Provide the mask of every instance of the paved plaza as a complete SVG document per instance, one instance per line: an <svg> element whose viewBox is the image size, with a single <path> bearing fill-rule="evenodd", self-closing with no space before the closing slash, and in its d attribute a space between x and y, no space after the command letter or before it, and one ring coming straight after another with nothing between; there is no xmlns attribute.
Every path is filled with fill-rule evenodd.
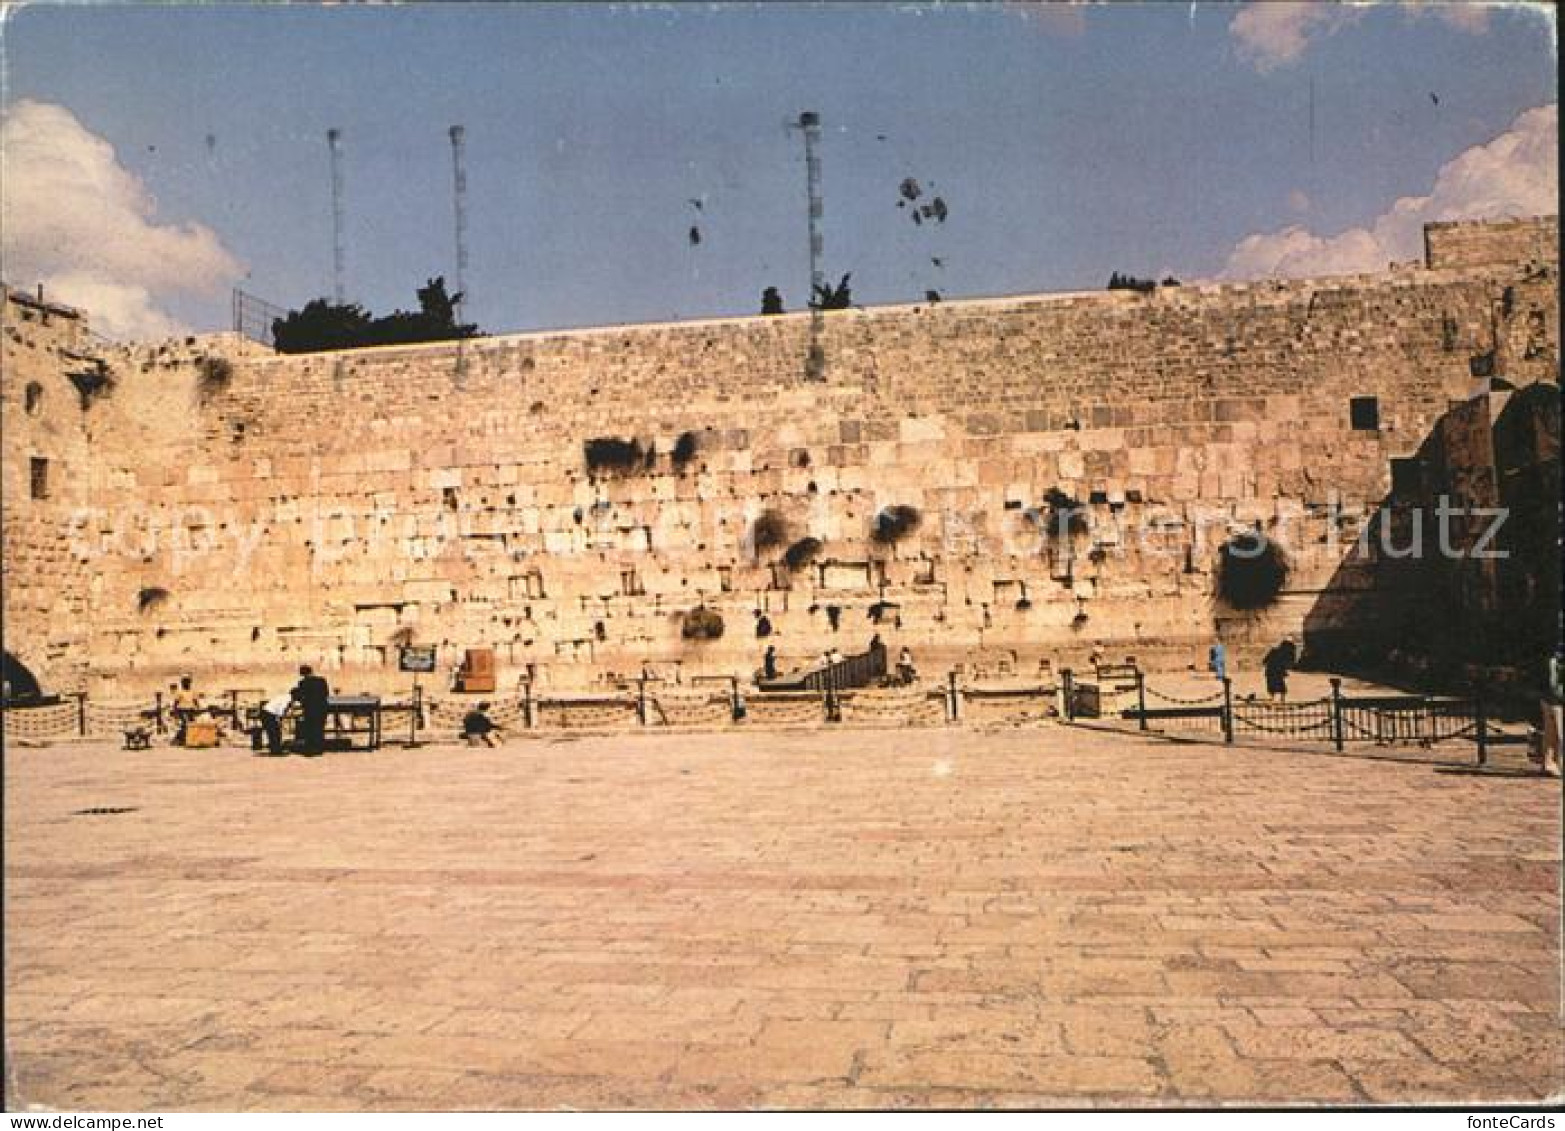
<svg viewBox="0 0 1565 1131"><path fill-rule="evenodd" d="M1050 725L985 733L971 728L529 738L490 751L445 746L273 760L239 750L122 752L104 743L9 749L5 763L7 1105L130 1110L1200 1105L1535 1100L1560 1092L1560 783L1404 761L1163 741Z"/></svg>

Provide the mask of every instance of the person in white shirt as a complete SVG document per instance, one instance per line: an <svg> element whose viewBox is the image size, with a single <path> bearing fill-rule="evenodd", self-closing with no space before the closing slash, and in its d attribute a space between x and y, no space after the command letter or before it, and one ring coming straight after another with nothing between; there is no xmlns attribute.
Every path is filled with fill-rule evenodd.
<svg viewBox="0 0 1565 1131"><path fill-rule="evenodd" d="M282 729L282 721L293 702L290 693L280 693L267 700L261 707L258 713L260 724L266 740L268 753L275 756L283 754Z"/></svg>

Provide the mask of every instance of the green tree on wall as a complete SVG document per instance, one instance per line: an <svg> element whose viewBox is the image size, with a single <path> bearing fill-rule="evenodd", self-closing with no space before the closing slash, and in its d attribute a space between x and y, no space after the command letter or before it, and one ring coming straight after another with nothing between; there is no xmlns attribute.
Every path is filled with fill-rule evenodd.
<svg viewBox="0 0 1565 1131"><path fill-rule="evenodd" d="M415 312L398 310L377 319L356 303L336 304L317 298L273 321L274 347L283 354L471 338L480 334L476 324L457 322L456 309L463 295L448 295L443 277L435 277L417 290L419 310Z"/></svg>

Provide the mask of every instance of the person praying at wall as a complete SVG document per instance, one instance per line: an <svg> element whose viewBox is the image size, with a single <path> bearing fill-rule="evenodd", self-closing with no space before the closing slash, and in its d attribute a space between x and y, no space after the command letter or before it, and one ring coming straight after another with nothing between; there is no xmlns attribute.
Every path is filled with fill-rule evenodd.
<svg viewBox="0 0 1565 1131"><path fill-rule="evenodd" d="M1297 649L1291 639L1286 639L1266 653L1263 659L1263 667L1268 695L1272 699L1281 702L1286 702L1288 671L1297 663Z"/></svg>
<svg viewBox="0 0 1565 1131"><path fill-rule="evenodd" d="M774 680L778 677L777 657L775 645L769 645L764 653L762 674L765 680Z"/></svg>
<svg viewBox="0 0 1565 1131"><path fill-rule="evenodd" d="M1211 645L1208 656L1208 667L1220 684L1227 678L1226 657L1226 646L1219 640Z"/></svg>
<svg viewBox="0 0 1565 1131"><path fill-rule="evenodd" d="M463 721L462 737L469 746L497 747L502 739L500 728L488 715L491 705L486 701L478 704L475 709L466 714Z"/></svg>
<svg viewBox="0 0 1565 1131"><path fill-rule="evenodd" d="M298 741L301 752L308 756L318 756L324 753L326 720L329 712L330 689L326 679L314 674L310 665L304 665L299 668L300 680L291 693L292 700L300 705L301 716L297 731Z"/></svg>
<svg viewBox="0 0 1565 1131"><path fill-rule="evenodd" d="M194 690L192 677L187 675L181 678L177 686L172 688L171 703L172 714L176 724L176 732L173 741L176 745L183 745L186 740L186 733L189 722L201 713L202 706L200 695Z"/></svg>
<svg viewBox="0 0 1565 1131"><path fill-rule="evenodd" d="M1540 733L1542 772L1556 778L1562 775L1562 731L1565 727L1565 679L1565 654L1557 649L1548 659L1546 667L1545 693L1541 703L1542 723Z"/></svg>
<svg viewBox="0 0 1565 1131"><path fill-rule="evenodd" d="M282 722L293 702L291 693L281 693L265 701L258 710L259 731L256 737L255 749L259 749L260 740L264 737L268 754L274 756L283 754Z"/></svg>
<svg viewBox="0 0 1565 1131"><path fill-rule="evenodd" d="M905 645L900 649L897 665L897 670L899 682L904 685L912 685L916 679L916 671L910 649Z"/></svg>

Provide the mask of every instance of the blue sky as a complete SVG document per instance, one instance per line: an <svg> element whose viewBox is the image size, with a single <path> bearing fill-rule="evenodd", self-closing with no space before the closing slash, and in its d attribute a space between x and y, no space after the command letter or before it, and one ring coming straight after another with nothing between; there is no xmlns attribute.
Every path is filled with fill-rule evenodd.
<svg viewBox="0 0 1565 1131"><path fill-rule="evenodd" d="M1373 227L1399 198L1430 196L1453 161L1512 132L1523 112L1555 102L1553 23L1536 8L1444 9L1393 4L1356 10L1202 4L1057 7L1034 5L810 5L270 7L34 6L11 12L4 25L7 197L6 281L26 286L41 278L111 306L132 289L145 310L203 330L226 325L230 281L284 306L331 292L332 267L327 128L339 127L345 140L347 292L377 311L411 305L424 277L454 272L449 125L464 124L467 140L471 315L491 332L756 312L763 286L777 285L791 310L803 305L808 274L802 143L783 123L808 108L823 116L826 272L850 272L859 303L1101 287L1112 270L1206 278L1240 270L1233 251L1248 237L1265 237L1244 264L1272 266L1284 231L1315 269L1350 269L1341 232L1376 233L1367 255L1403 245ZM1484 201L1455 181L1429 206L1451 211L1533 211L1546 191L1534 141L1511 198ZM76 147L116 166L108 204L29 187L100 176L31 170ZM898 182L911 175L949 204L948 221L916 225L896 206ZM133 262L139 224L165 237L164 272L143 277ZM1483 181L1510 184L1512 148L1488 150ZM115 232L67 231L73 223L109 224L129 212ZM212 238L200 247L179 245L194 223ZM125 244L118 262L92 249Z"/></svg>

